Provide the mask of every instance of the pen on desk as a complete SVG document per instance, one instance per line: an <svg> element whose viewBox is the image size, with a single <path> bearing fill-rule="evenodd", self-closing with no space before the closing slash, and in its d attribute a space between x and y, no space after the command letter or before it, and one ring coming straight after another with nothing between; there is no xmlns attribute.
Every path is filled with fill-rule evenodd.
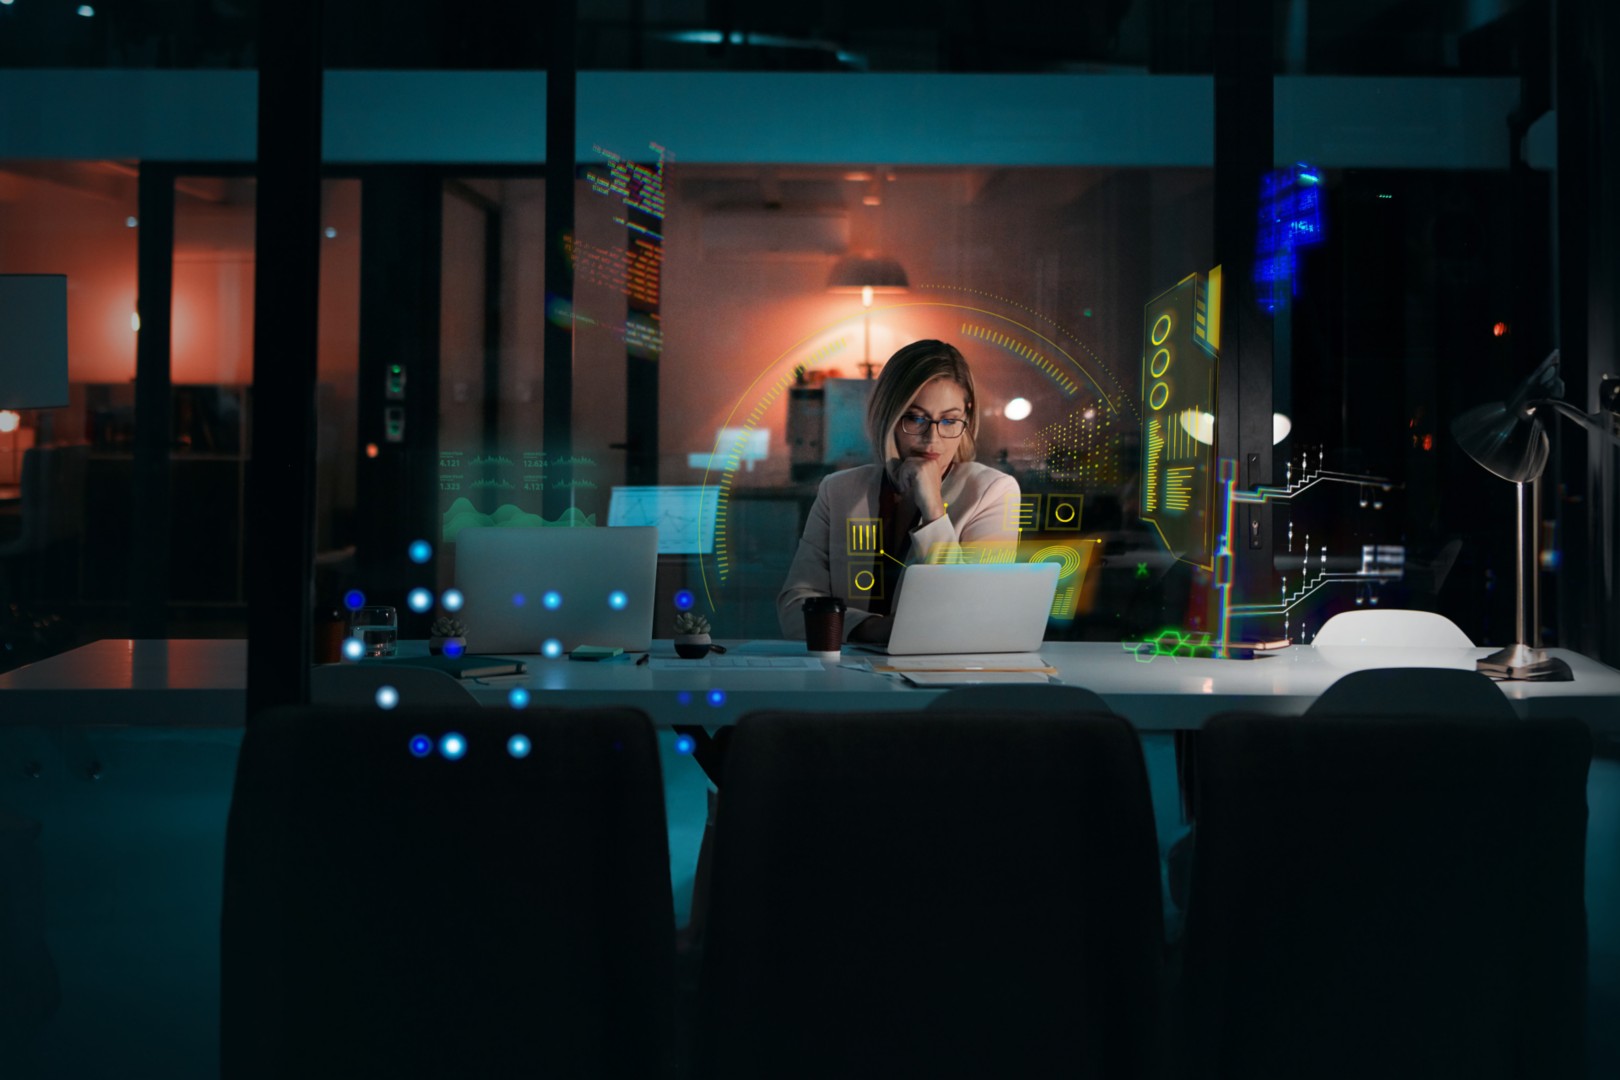
<svg viewBox="0 0 1620 1080"><path fill-rule="evenodd" d="M644 653L635 661L637 667L648 663L650 659L650 653Z"/></svg>

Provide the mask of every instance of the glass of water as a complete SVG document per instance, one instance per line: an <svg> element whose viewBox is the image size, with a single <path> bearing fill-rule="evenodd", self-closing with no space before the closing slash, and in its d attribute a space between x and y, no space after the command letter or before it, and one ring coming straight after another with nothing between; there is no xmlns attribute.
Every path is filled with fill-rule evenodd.
<svg viewBox="0 0 1620 1080"><path fill-rule="evenodd" d="M351 620L351 635L362 643L364 657L386 657L395 655L398 629L398 617L396 609L390 606L364 606L354 610Z"/></svg>

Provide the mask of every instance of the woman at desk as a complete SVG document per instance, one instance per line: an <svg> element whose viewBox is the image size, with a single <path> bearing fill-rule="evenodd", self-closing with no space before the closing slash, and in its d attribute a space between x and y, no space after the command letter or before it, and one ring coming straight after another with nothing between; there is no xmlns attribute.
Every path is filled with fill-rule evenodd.
<svg viewBox="0 0 1620 1080"><path fill-rule="evenodd" d="M845 637L851 642L880 643L888 640L900 569L963 545L1009 545L1017 541L1020 492L1014 477L974 461L978 418L973 378L968 363L954 346L937 340L921 340L900 348L882 368L868 404L866 425L877 462L830 474L823 480L777 604L780 625L787 638L804 637L803 602L813 596L838 596L846 602Z"/></svg>

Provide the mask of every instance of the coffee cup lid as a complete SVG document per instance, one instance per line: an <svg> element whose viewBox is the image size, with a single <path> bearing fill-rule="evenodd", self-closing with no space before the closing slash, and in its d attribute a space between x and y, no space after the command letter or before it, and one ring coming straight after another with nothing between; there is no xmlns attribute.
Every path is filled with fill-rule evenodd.
<svg viewBox="0 0 1620 1080"><path fill-rule="evenodd" d="M843 613L846 609L846 605L842 599L830 596L815 596L807 599L804 604L805 612L814 614Z"/></svg>

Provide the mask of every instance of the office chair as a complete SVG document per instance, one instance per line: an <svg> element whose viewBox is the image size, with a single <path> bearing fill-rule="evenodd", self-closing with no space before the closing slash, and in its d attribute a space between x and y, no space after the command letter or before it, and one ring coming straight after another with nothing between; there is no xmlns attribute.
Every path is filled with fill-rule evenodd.
<svg viewBox="0 0 1620 1080"><path fill-rule="evenodd" d="M1377 668L1351 672L1335 681L1306 709L1306 716L1380 716L1397 715L1437 717L1516 719L1517 715L1509 700L1492 680L1476 671L1440 668Z"/></svg>
<svg viewBox="0 0 1620 1080"><path fill-rule="evenodd" d="M257 717L244 736L228 823L222 937L222 1074L227 1078L312 1076L329 1077L569 1076L638 1079L668 1077L673 1064L673 908L657 745L648 719L635 710L407 710L288 708Z"/></svg>
<svg viewBox="0 0 1620 1080"><path fill-rule="evenodd" d="M1411 716L1296 719L1228 714L1209 721L1199 745L1199 833L1185 934L1178 1077L1276 1078L1570 1078L1582 1077L1585 943L1583 896L1586 775L1593 748L1589 729L1575 721L1468 720Z"/></svg>
<svg viewBox="0 0 1620 1080"><path fill-rule="evenodd" d="M759 713L744 717L734 729L717 825L711 904L700 985L695 1076L712 1079L934 1076L1143 1076L1152 1056L1162 929L1155 831L1140 747L1130 724L1113 715L984 717L934 711L872 714Z"/></svg>
<svg viewBox="0 0 1620 1080"><path fill-rule="evenodd" d="M1113 712L1100 696L1086 688L1069 685L1033 684L989 684L958 687L946 691L927 704L924 708L987 714L999 714L1022 711L1088 713L1108 713Z"/></svg>
<svg viewBox="0 0 1620 1080"><path fill-rule="evenodd" d="M1356 646L1438 648L1470 648L1475 645L1456 624L1444 616L1429 611L1374 608L1360 608L1339 613L1327 619L1311 641L1317 647Z"/></svg>

